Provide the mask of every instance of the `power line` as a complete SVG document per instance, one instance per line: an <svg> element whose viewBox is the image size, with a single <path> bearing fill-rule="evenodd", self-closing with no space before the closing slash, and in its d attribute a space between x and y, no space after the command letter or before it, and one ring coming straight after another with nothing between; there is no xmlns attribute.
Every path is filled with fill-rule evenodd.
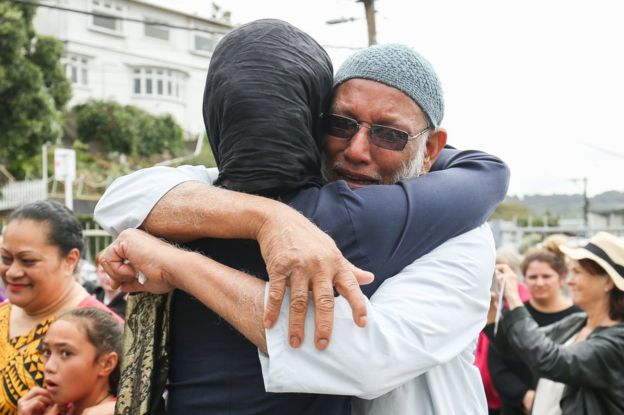
<svg viewBox="0 0 624 415"><path fill-rule="evenodd" d="M12 0L12 2L22 4L30 5L63 11L71 12L86 15L106 18L145 24L145 25L165 27L175 29L190 31L205 32L203 33L222 35L225 34L222 32L199 28L185 26L181 26L157 22L118 16L113 16L100 13L74 9L53 5L44 4L26 0ZM323 44L322 47L336 49L359 50L363 47L355 47Z"/></svg>
<svg viewBox="0 0 624 415"><path fill-rule="evenodd" d="M624 158L624 154L612 151L613 150L606 149L591 143L586 142L582 142L582 144L583 144L598 151L605 153L609 155L621 158Z"/></svg>
<svg viewBox="0 0 624 415"><path fill-rule="evenodd" d="M185 26L181 26L164 23L132 18L87 11L74 9L53 5L44 4L25 0L11 0L14 3L29 5L70 12L86 15L131 22L140 23L151 26L157 26L181 30L204 32L211 34L223 35L223 32L199 28Z"/></svg>

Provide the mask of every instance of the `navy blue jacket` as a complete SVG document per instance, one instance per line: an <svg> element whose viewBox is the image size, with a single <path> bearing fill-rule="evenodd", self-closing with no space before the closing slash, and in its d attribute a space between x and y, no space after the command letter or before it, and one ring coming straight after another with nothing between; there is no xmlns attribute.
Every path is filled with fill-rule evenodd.
<svg viewBox="0 0 624 415"><path fill-rule="evenodd" d="M404 267L449 239L477 227L486 220L506 194L509 177L508 168L497 158L478 151L459 151L448 148L442 151L431 172L426 175L391 186L373 186L353 191L342 181L303 190L283 199L332 236L347 259L356 265L375 274L375 282L362 288L369 297L384 280L396 274ZM173 296L171 322L171 362L168 413L190 415L230 414L235 415L267 414L349 414L349 398L342 396L285 393L277 394L265 392L257 348L225 321L187 293L176 291ZM203 239L188 244L188 248L201 252L220 262L266 280L268 276L256 241Z"/></svg>

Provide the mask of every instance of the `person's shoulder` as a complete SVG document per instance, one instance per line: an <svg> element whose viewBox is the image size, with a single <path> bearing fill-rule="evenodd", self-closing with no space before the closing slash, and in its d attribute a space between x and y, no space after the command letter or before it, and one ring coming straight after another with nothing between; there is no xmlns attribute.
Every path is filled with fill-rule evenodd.
<svg viewBox="0 0 624 415"><path fill-rule="evenodd" d="M488 224L484 222L484 224L450 239L445 242L436 249L456 249L460 247L473 246L473 247L482 248L493 251L495 248L495 244L493 234Z"/></svg>

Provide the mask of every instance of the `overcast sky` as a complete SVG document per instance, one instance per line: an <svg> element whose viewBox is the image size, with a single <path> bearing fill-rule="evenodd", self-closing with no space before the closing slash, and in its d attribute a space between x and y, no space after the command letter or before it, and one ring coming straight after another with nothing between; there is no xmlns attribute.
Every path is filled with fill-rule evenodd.
<svg viewBox="0 0 624 415"><path fill-rule="evenodd" d="M445 91L446 111L443 123L449 134L449 143L463 149L476 147L502 157L512 168L510 194L579 193L582 187L570 179L588 177L588 194L593 195L608 190L624 190L624 44L623 3L618 0L524 0L520 1L492 0L376 0L378 43L398 42L410 45L432 62L440 77ZM231 11L233 23L243 23L260 18L271 17L283 19L305 30L328 49L336 68L352 50L338 47L364 47L368 43L363 4L350 0L219 0L215 0L223 9ZM180 6L205 12L210 10L205 1L181 0ZM356 21L328 26L325 21L341 17L357 17Z"/></svg>

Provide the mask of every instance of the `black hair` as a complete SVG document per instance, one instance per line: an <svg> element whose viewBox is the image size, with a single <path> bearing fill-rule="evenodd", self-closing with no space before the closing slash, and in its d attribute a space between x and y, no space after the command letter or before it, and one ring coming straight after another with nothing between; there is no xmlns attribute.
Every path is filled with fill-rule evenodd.
<svg viewBox="0 0 624 415"><path fill-rule="evenodd" d="M74 247L82 253L84 246L84 240L81 226L79 222L68 208L58 202L49 200L43 200L26 204L18 208L11 213L8 218L9 223L14 220L32 220L38 222L45 222L49 224L50 228L48 236L48 242L53 245L59 248L62 256L66 256Z"/></svg>
<svg viewBox="0 0 624 415"><path fill-rule="evenodd" d="M116 396L119 384L123 349L123 326L110 312L99 308L86 307L73 309L62 314L59 319L68 319L77 321L81 323L85 330L87 339L96 349L96 357L99 357L106 353L115 352L118 356L118 360L117 365L109 376L109 392Z"/></svg>

